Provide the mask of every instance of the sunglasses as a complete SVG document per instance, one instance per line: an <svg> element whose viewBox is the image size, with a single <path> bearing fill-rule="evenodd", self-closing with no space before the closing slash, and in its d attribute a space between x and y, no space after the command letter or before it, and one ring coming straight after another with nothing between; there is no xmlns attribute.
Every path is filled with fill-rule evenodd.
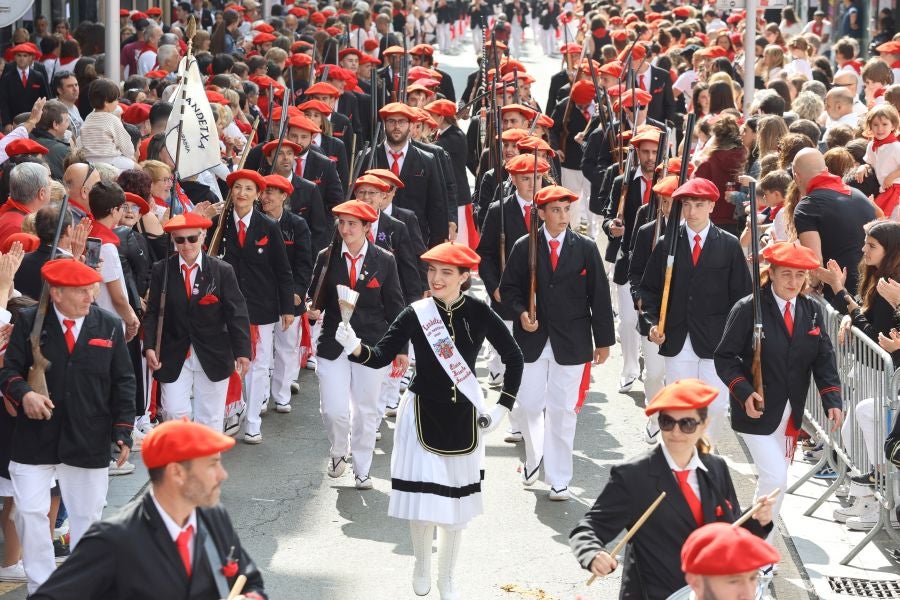
<svg viewBox="0 0 900 600"><path fill-rule="evenodd" d="M180 245L187 243L193 244L198 242L200 236L196 234L195 235L185 236L173 236L173 241L174 239L175 244Z"/></svg>
<svg viewBox="0 0 900 600"><path fill-rule="evenodd" d="M85 187L87 182L91 176L95 169L92 163L87 163L88 167L87 173L81 185L82 188Z"/></svg>
<svg viewBox="0 0 900 600"><path fill-rule="evenodd" d="M703 421L692 418L675 419L670 416L663 414L661 414L658 419L658 424L661 430L668 432L674 430L676 424L678 425L682 433L689 434L693 434L702 422Z"/></svg>

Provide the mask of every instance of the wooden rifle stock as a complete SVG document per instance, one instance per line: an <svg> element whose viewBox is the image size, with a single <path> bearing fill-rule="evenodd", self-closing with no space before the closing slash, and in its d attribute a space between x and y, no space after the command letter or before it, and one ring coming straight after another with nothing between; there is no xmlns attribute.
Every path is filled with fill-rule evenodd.
<svg viewBox="0 0 900 600"><path fill-rule="evenodd" d="M560 143L559 153L564 157L567 144L569 120L574 102L572 98L572 90L577 82L582 78L583 74L582 64L587 48L586 43L582 48L582 52L576 66L576 71L571 79L569 95L564 113L562 125L562 130L559 143Z"/></svg>
<svg viewBox="0 0 900 600"><path fill-rule="evenodd" d="M537 267L537 259L539 232L537 207L535 201L536 191L538 176L538 152L536 147L533 155L534 161L532 199L529 217L528 248L529 282L528 314L530 323L534 324L536 320Z"/></svg>
<svg viewBox="0 0 900 600"><path fill-rule="evenodd" d="M324 283L326 279L331 258L335 251L339 253L342 241L336 225L335 226L332 239L323 256L323 264L319 274L311 301L311 309L321 311L324 303Z"/></svg>
<svg viewBox="0 0 900 600"><path fill-rule="evenodd" d="M623 178L616 213L616 220L619 221L619 226L624 225L624 209L625 203L630 186L632 169L633 169L634 153L633 151L629 151L625 169L623 174Z"/></svg>
<svg viewBox="0 0 900 600"><path fill-rule="evenodd" d="M764 400L754 399L754 409L763 412L765 407L764 396L764 384L762 375L761 354L763 338L763 330L761 296L759 242L758 217L756 195L756 182L751 180L749 187L751 243L751 271L753 286L752 300L754 317L754 322L752 342L753 356L751 368L754 391Z"/></svg>

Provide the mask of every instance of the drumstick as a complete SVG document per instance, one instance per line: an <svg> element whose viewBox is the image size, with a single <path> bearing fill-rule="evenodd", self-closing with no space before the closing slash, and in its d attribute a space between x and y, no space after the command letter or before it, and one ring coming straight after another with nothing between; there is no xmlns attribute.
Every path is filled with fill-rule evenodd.
<svg viewBox="0 0 900 600"><path fill-rule="evenodd" d="M648 519L666 496L666 492L662 492L657 498L645 511L634 525L630 528L619 542L610 553L610 556L615 557L624 547ZM589 586L597 579L598 575L592 575L590 579L585 584Z"/></svg>
<svg viewBox="0 0 900 600"><path fill-rule="evenodd" d="M762 502L765 500L771 501L775 499L780 492L780 488L777 488L767 495L757 500L752 507L748 510L737 520L732 525L732 527L739 527L753 516L762 506Z"/></svg>
<svg viewBox="0 0 900 600"><path fill-rule="evenodd" d="M231 600L240 595L247 580L247 578L243 573L237 577L233 586L228 596L227 600Z"/></svg>

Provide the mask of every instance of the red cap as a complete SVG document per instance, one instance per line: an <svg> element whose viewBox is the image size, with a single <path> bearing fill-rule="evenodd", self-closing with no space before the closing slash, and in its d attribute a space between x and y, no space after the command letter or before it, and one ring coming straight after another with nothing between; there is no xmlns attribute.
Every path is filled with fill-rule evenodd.
<svg viewBox="0 0 900 600"><path fill-rule="evenodd" d="M670 157L667 162L667 172L671 174L680 174L681 166L681 157ZM689 178L693 173L694 169L694 165L691 163L689 163L687 173ZM662 165L659 165L655 168L658 170L662 170Z"/></svg>
<svg viewBox="0 0 900 600"><path fill-rule="evenodd" d="M20 138L14 140L7 145L5 150L9 158L20 155L38 154L45 155L48 153L48 149L39 143L28 138Z"/></svg>
<svg viewBox="0 0 900 600"><path fill-rule="evenodd" d="M310 119L304 115L298 115L300 116L291 117L288 122L289 128L296 128L309 131L315 134L321 133L321 129Z"/></svg>
<svg viewBox="0 0 900 600"><path fill-rule="evenodd" d="M513 82L515 77L517 77L519 81L525 84L531 84L536 82L536 78L524 71L518 71L516 72L511 72L507 73L502 77L502 81L508 83Z"/></svg>
<svg viewBox="0 0 900 600"><path fill-rule="evenodd" d="M766 260L770 265L797 269L814 270L822 265L814 251L804 246L796 245L789 242L777 242L765 248L762 252L762 258Z"/></svg>
<svg viewBox="0 0 900 600"><path fill-rule="evenodd" d="M549 129L553 127L554 121L552 118L545 114L542 113L538 115L537 127L538 126Z"/></svg>
<svg viewBox="0 0 900 600"><path fill-rule="evenodd" d="M299 40L292 43L290 47L291 52L297 52L301 50L306 49L312 48L313 45L309 42L304 40Z"/></svg>
<svg viewBox="0 0 900 600"><path fill-rule="evenodd" d="M432 56L434 53L434 48L429 44L419 44L410 49L409 53L413 55L425 55Z"/></svg>
<svg viewBox="0 0 900 600"><path fill-rule="evenodd" d="M129 10L125 9L120 9L119 14L120 18L127 17L129 16L130 12Z"/></svg>
<svg viewBox="0 0 900 600"><path fill-rule="evenodd" d="M695 52L695 56L707 57L713 59L728 56L728 51L724 48L720 46L710 46L712 47L703 48Z"/></svg>
<svg viewBox="0 0 900 600"><path fill-rule="evenodd" d="M619 25L623 24L623 18L620 16L614 16L609 19L609 23L612 25Z"/></svg>
<svg viewBox="0 0 900 600"><path fill-rule="evenodd" d="M696 199L712 201L718 201L719 197L719 191L715 184L709 180L700 177L690 179L678 188L673 194L673 199L679 200L690 199Z"/></svg>
<svg viewBox="0 0 900 600"><path fill-rule="evenodd" d="M380 118L385 119L388 117L397 115L406 117L413 122L417 120L417 115L408 105L398 102L392 102L394 103L389 103L379 110L379 114Z"/></svg>
<svg viewBox="0 0 900 600"><path fill-rule="evenodd" d="M252 41L254 45L261 45L261 44L274 42L277 38L273 35L269 33L259 33L254 37Z"/></svg>
<svg viewBox="0 0 900 600"><path fill-rule="evenodd" d="M139 208L139 214L142 216L148 213L150 209L148 202L143 198L137 194L130 192L125 192L125 201L131 203L135 205Z"/></svg>
<svg viewBox="0 0 900 600"><path fill-rule="evenodd" d="M633 93L630 89L622 92L620 96L620 100L616 102L617 106L621 101L621 106L628 107L632 107L635 100L636 100L639 106L643 107L648 106L652 99L651 93L641 89L635 89Z"/></svg>
<svg viewBox="0 0 900 600"><path fill-rule="evenodd" d="M763 539L755 535L743 527L734 527L727 523L718 522L705 525L693 531L688 537L681 550L681 568L683 572L704 576L723 576L751 572L770 564L777 564L781 557L777 550Z"/></svg>
<svg viewBox="0 0 900 600"><path fill-rule="evenodd" d="M552 185L541 189L534 195L534 202L540 207L550 203L558 201L567 202L573 202L578 200L579 196L567 188L557 185Z"/></svg>
<svg viewBox="0 0 900 600"><path fill-rule="evenodd" d="M241 13L245 12L245 8L241 5L237 4L232 4L225 6L224 10L233 10L238 12Z"/></svg>
<svg viewBox="0 0 900 600"><path fill-rule="evenodd" d="M509 159L505 164L505 168L508 173L516 175L531 174L535 172L535 162L533 154L522 154ZM542 174L548 172L550 167L549 163L545 160L539 157L537 165L537 173Z"/></svg>
<svg viewBox="0 0 900 600"><path fill-rule="evenodd" d="M708 406L718 397L719 390L697 379L680 379L660 390L645 409L645 415L650 416L662 410L685 410L698 409Z"/></svg>
<svg viewBox="0 0 900 600"><path fill-rule="evenodd" d="M639 43L633 45L632 51L633 61L641 61L646 57L647 51L646 47ZM629 51L626 47L618 56L618 61L624 64L627 60Z"/></svg>
<svg viewBox="0 0 900 600"><path fill-rule="evenodd" d="M434 96L435 92L427 87L424 86L418 83L415 83L407 86L406 91L408 95L416 92L425 94L427 96Z"/></svg>
<svg viewBox="0 0 900 600"><path fill-rule="evenodd" d="M275 150L278 146L278 140L273 140L263 145L262 149L264 156L269 157ZM296 153L300 153L304 150L300 145L288 140L282 140L282 150L285 148L291 148Z"/></svg>
<svg viewBox="0 0 900 600"><path fill-rule="evenodd" d="M183 229L209 229L212 225L212 221L201 216L195 213L182 213L168 220L162 228L167 232L171 232Z"/></svg>
<svg viewBox="0 0 900 600"><path fill-rule="evenodd" d="M143 440L141 450L142 459L147 468L158 468L174 462L181 462L213 455L230 449L236 444L234 439L199 423L189 422L185 416L184 420L169 420L155 427Z"/></svg>
<svg viewBox="0 0 900 600"><path fill-rule="evenodd" d="M652 188L659 196L671 197L675 190L677 189L679 177L676 173L675 175L668 175L657 182Z"/></svg>
<svg viewBox="0 0 900 600"><path fill-rule="evenodd" d="M226 177L226 182L229 187L233 185L234 182L240 179L246 179L252 181L256 186L258 191L261 192L266 189L266 184L265 180L261 174L255 171L248 169L242 169L231 173Z"/></svg>
<svg viewBox="0 0 900 600"><path fill-rule="evenodd" d="M146 14L149 16L161 16L162 14L162 9L159 7L151 7L146 10Z"/></svg>
<svg viewBox="0 0 900 600"><path fill-rule="evenodd" d="M14 55L20 53L25 53L34 55L36 57L41 57L41 52L33 44L29 43L23 43L12 47L8 51L9 54Z"/></svg>
<svg viewBox="0 0 900 600"><path fill-rule="evenodd" d="M365 51L371 51L379 47L379 41L374 39L366 39L363 43L363 47Z"/></svg>
<svg viewBox="0 0 900 600"><path fill-rule="evenodd" d="M287 194L291 194L293 191L293 186L291 182L283 176L275 174L271 174L265 177L267 188L273 188L278 189Z"/></svg>
<svg viewBox="0 0 900 600"><path fill-rule="evenodd" d="M449 100L445 99L441 99L432 102L425 106L425 109L431 113L446 117L454 117L456 114L456 104Z"/></svg>
<svg viewBox="0 0 900 600"><path fill-rule="evenodd" d="M900 41L891 40L877 46L875 49L878 53L891 54L900 54Z"/></svg>
<svg viewBox="0 0 900 600"><path fill-rule="evenodd" d="M340 61L347 56L349 55L353 55L358 58L362 56L362 52L354 47L347 47L339 52L338 56Z"/></svg>
<svg viewBox="0 0 900 600"><path fill-rule="evenodd" d="M309 15L309 11L307 9L300 7L292 7L288 12L288 13L297 17L301 18L305 17Z"/></svg>
<svg viewBox="0 0 900 600"><path fill-rule="evenodd" d="M465 244L459 244L452 242L446 242L437 245L424 253L420 257L421 261L438 263L451 265L459 267L472 269L477 267L481 259L479 255Z"/></svg>
<svg viewBox="0 0 900 600"><path fill-rule="evenodd" d="M317 82L305 90L304 94L308 97L315 95L322 95L334 97L338 97L341 95L341 91L334 86L326 82Z"/></svg>
<svg viewBox="0 0 900 600"><path fill-rule="evenodd" d="M260 22L255 25L252 29L259 32L272 34L276 30L269 24L264 22Z"/></svg>
<svg viewBox="0 0 900 600"><path fill-rule="evenodd" d="M640 131L630 139L630 143L637 148L641 143L647 142L651 142L655 145L658 145L661 132L654 127L649 127Z"/></svg>
<svg viewBox="0 0 900 600"><path fill-rule="evenodd" d="M617 78L620 78L624 69L623 65L617 61L612 61L601 66L598 70L599 73Z"/></svg>
<svg viewBox="0 0 900 600"><path fill-rule="evenodd" d="M513 142L517 143L521 140L525 138L529 135L527 131L523 129L519 128L513 128L505 130L501 134L501 140L504 142Z"/></svg>
<svg viewBox="0 0 900 600"><path fill-rule="evenodd" d="M164 70L158 69L146 73L145 76L150 79L161 79L165 78L168 74L168 72Z"/></svg>
<svg viewBox="0 0 900 600"><path fill-rule="evenodd" d="M562 54L575 54L580 55L582 51L582 46L576 43L568 43L561 46L559 52Z"/></svg>
<svg viewBox="0 0 900 600"><path fill-rule="evenodd" d="M365 173L368 175L373 175L389 183L399 189L405 188L405 186L401 179L391 171L388 169L370 169Z"/></svg>
<svg viewBox="0 0 900 600"><path fill-rule="evenodd" d="M741 22L745 19L745 15L738 13L736 13L731 15L726 19L726 23L733 25L735 25Z"/></svg>
<svg viewBox="0 0 900 600"><path fill-rule="evenodd" d="M325 23L327 19L326 19L325 15L320 12L316 11L311 14L309 18L310 22L317 25L321 25Z"/></svg>
<svg viewBox="0 0 900 600"><path fill-rule="evenodd" d="M122 113L122 120L126 123L137 125L149 119L150 109L151 109L150 105L143 103L136 103L128 106Z"/></svg>
<svg viewBox="0 0 900 600"><path fill-rule="evenodd" d="M537 111L529 107L516 103L512 103L501 107L501 113L504 115L509 112L517 112L523 115L529 121L533 120L536 115L538 114Z"/></svg>
<svg viewBox="0 0 900 600"><path fill-rule="evenodd" d="M326 103L320 100L309 100L296 107L304 112L309 110L318 112L325 115L330 115L333 111Z"/></svg>
<svg viewBox="0 0 900 600"><path fill-rule="evenodd" d="M130 15L130 18L132 22L136 22L139 20L144 19L148 19L148 15L145 13L140 11L136 11Z"/></svg>
<svg viewBox="0 0 900 600"><path fill-rule="evenodd" d="M628 35L627 30L619 30L613 31L610 35L612 40L617 41L623 41L627 39Z"/></svg>
<svg viewBox="0 0 900 600"><path fill-rule="evenodd" d="M378 215L374 208L364 202L357 200L351 200L337 205L332 210L333 215L343 215L357 218L366 223L371 223L378 219Z"/></svg>
<svg viewBox="0 0 900 600"><path fill-rule="evenodd" d="M382 53L383 56L400 55L407 54L402 47L397 45L393 45L385 49Z"/></svg>
<svg viewBox="0 0 900 600"><path fill-rule="evenodd" d="M539 137L525 135L527 136L521 138L516 144L517 148L521 151L533 153L535 150L540 151L547 152L550 157L555 157L556 153L546 141Z"/></svg>
<svg viewBox="0 0 900 600"><path fill-rule="evenodd" d="M587 105L594 99L595 91L592 82L582 79L572 84L570 96L573 102L578 105Z"/></svg>
<svg viewBox="0 0 900 600"><path fill-rule="evenodd" d="M216 91L212 90L207 90L206 93L207 98L210 103L213 103L225 105L229 104L228 100L220 93Z"/></svg>
<svg viewBox="0 0 900 600"><path fill-rule="evenodd" d="M687 6L678 6L673 9L673 14L678 17L684 17L684 18L692 16L692 9Z"/></svg>
<svg viewBox="0 0 900 600"><path fill-rule="evenodd" d="M103 281L100 273L81 262L73 259L65 258L51 260L45 263L41 269L42 276L51 286L64 287L78 287L91 285Z"/></svg>
<svg viewBox="0 0 900 600"><path fill-rule="evenodd" d="M288 57L287 64L291 66L297 67L306 66L312 64L312 58L310 55L303 53L296 53Z"/></svg>
<svg viewBox="0 0 900 600"><path fill-rule="evenodd" d="M40 239L35 235L23 232L17 232L8 236L0 246L0 252L7 253L15 242L20 242L24 252L29 253L37 249L40 245Z"/></svg>
<svg viewBox="0 0 900 600"><path fill-rule="evenodd" d="M390 191L391 185L390 183L375 175L371 174L364 174L356 179L353 185L354 190L361 186L366 185L374 187L380 191L385 192Z"/></svg>
<svg viewBox="0 0 900 600"><path fill-rule="evenodd" d="M326 28L325 29L326 33L333 37L337 36L341 34L343 30L340 28L336 26L330 26Z"/></svg>

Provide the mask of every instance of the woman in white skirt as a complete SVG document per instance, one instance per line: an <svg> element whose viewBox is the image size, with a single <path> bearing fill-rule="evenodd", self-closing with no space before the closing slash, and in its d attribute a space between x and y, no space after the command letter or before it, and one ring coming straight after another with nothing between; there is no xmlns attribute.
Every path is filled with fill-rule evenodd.
<svg viewBox="0 0 900 600"><path fill-rule="evenodd" d="M523 368L522 353L500 317L486 304L462 293L470 284L470 270L478 265L480 257L465 245L444 242L420 256L428 265L428 281L431 297L413 303L400 314L376 346L362 345L351 327L339 326L334 338L348 351L350 360L377 369L387 366L411 340L417 359L417 372L399 409L392 461L392 488L388 515L410 521L413 550L416 558L412 585L416 595L428 595L431 585L431 550L436 526L441 530L438 540L438 586L442 600L460 598L454 580L454 568L458 557L461 532L472 518L482 513L481 483L484 453L483 436L499 426L514 404ZM495 347L507 369L498 404L489 409L474 373L476 358L486 338Z"/></svg>

